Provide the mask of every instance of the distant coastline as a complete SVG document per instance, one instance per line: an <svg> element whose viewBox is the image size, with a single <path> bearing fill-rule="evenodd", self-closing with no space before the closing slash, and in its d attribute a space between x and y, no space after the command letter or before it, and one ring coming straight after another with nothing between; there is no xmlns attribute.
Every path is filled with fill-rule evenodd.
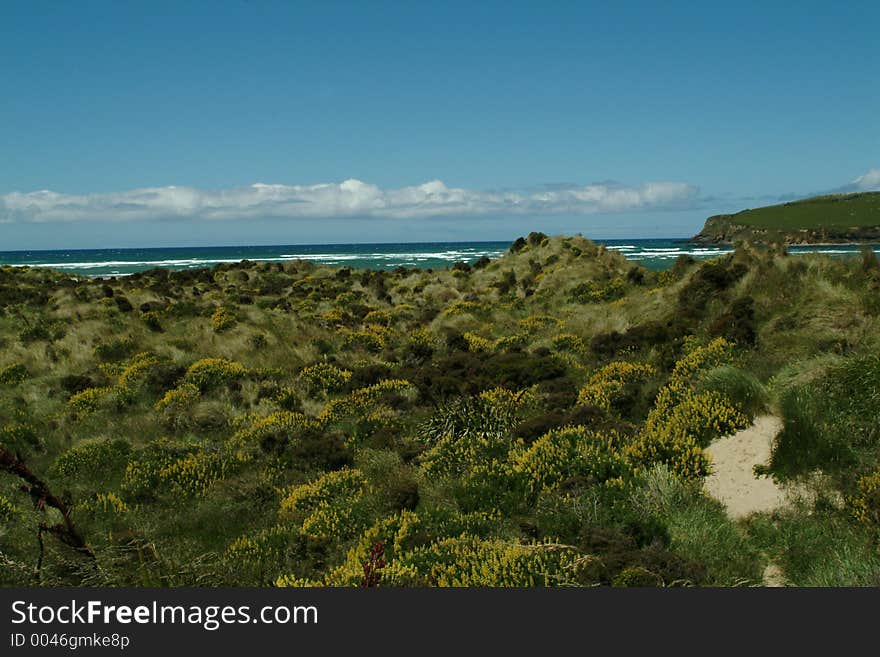
<svg viewBox="0 0 880 657"><path fill-rule="evenodd" d="M474 242L307 245L192 247L31 251L0 252L0 266L26 266L47 268L90 277L124 276L154 268L173 270L197 269L244 261L263 262L300 262L360 269L392 270L402 267L409 269L446 269L461 261L471 263L481 258L498 259L509 250L511 243L506 241L482 242ZM669 269L681 255L702 260L730 253L734 248L726 244L703 244L684 238L595 240L609 250L619 252L629 260L656 271ZM838 257L857 254L861 244L813 244L790 246L791 254L816 253Z"/></svg>
<svg viewBox="0 0 880 657"><path fill-rule="evenodd" d="M777 205L745 210L734 214L723 214L709 217L700 233L691 239L695 244L732 245L739 241L749 241L757 243L783 243L787 245L836 246L875 244L880 243L880 192L867 192L863 193L824 195Z"/></svg>

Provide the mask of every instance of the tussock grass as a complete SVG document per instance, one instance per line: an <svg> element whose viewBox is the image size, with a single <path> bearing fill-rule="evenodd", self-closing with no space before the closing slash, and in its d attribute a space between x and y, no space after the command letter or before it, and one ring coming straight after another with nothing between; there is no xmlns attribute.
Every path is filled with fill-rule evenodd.
<svg viewBox="0 0 880 657"><path fill-rule="evenodd" d="M362 571L359 561L378 539L408 555L474 555L475 546L460 539L462 530L479 532L479 553L501 560L521 558L515 544L564 542L592 565L555 582L571 584L740 584L760 582L762 554L782 555L801 538L820 547L795 551L784 567L792 581L836 583L826 558L838 532L848 581L869 582L871 529L858 524L845 509L854 482L880 464L877 433L880 284L871 262L792 257L750 247L708 263L681 261L669 272L653 273L581 237L551 237L533 232L497 261L433 271L365 272L299 263L231 263L204 270L154 271L116 280L91 280L39 269L0 269L0 371L22 365L27 375L0 389L0 435L53 490L69 499L95 561L82 560L60 541L48 540L39 581L45 584L264 585L282 581L335 581L337 567ZM722 399L738 419L772 409L787 422L774 455L771 475L822 481L828 497L845 501L833 514L802 507L744 533L696 483L683 483L658 462L692 475L702 452L693 439L695 416L676 403ZM0 471L0 498L12 508L0 534L1 583L36 584L36 530L48 513L34 509L18 478ZM319 506L308 514L321 531L278 513L282 493L345 468L358 468L366 483L352 509ZM578 393L611 363L622 362L642 366L645 377L605 398ZM721 336L732 345L729 359L675 377L677 363ZM211 358L237 363L210 385L187 387L186 372L195 362ZM319 363L323 370L351 372L331 385L309 385L300 372ZM103 460L95 443L123 441L125 458ZM72 412L69 398L95 388L91 412ZM210 319L223 306L237 321L217 332ZM96 470L68 465L94 448ZM510 582L497 572L486 575L489 583ZM450 408L469 411L444 423Z"/></svg>

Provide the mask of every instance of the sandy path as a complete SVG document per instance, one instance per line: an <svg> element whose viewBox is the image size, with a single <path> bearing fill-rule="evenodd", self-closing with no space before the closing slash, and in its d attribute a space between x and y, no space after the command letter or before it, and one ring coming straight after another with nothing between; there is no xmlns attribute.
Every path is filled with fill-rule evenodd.
<svg viewBox="0 0 880 657"><path fill-rule="evenodd" d="M769 511L786 503L786 493L768 477L756 478L752 468L757 464L766 464L770 458L773 439L783 426L780 419L770 415L756 417L752 426L737 433L713 442L707 449L714 463L714 473L705 479L708 493L725 504L731 517L741 518L758 511Z"/></svg>

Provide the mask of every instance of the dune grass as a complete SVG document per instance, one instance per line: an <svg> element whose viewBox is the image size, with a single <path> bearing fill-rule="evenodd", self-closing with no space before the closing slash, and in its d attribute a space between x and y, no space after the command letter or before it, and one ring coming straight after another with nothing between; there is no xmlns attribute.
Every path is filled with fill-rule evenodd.
<svg viewBox="0 0 880 657"><path fill-rule="evenodd" d="M761 412L779 412L787 424L775 449L770 475L799 480L821 471L827 496L873 505L868 477L880 462L877 439L880 272L859 259L797 258L749 247L703 264L684 259L667 272L652 272L586 239L532 234L514 243L505 257L438 270L359 271L304 263L239 263L179 272L154 270L119 279L89 279L41 269L0 268L0 488L0 583L34 585L185 585L358 584L373 545L383 544L389 568L379 584L429 585L459 581L496 585L741 585L758 583L769 554L793 581L835 581L821 562L838 531L857 583L871 582L873 529L845 503L835 514L796 509L787 516L757 518L753 527L733 523L698 484L706 466L702 448L728 428ZM61 522L59 509L37 504L22 489L22 467L40 480L68 513L81 548L50 535L37 542L41 524ZM795 549L797 523L807 520L816 551Z"/></svg>

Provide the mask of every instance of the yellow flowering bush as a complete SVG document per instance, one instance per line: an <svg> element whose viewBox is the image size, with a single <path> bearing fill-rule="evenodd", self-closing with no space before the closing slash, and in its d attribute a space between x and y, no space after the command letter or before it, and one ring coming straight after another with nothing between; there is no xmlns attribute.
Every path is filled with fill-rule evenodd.
<svg viewBox="0 0 880 657"><path fill-rule="evenodd" d="M137 498L154 496L159 492L163 482L162 471L186 457L199 451L196 445L174 442L167 438L161 438L150 443L136 454L134 459L130 460L127 464L122 483L121 489L126 496Z"/></svg>
<svg viewBox="0 0 880 657"><path fill-rule="evenodd" d="M386 566L382 575L385 582L392 586L485 587L512 587L569 585L577 583L581 556L573 547L538 543L525 545L496 539L484 539L463 535L459 537L442 539L426 546L421 546L401 555Z"/></svg>
<svg viewBox="0 0 880 657"><path fill-rule="evenodd" d="M465 533L471 536L485 537L497 529L500 523L500 514L487 512L464 513L449 508L431 508L417 513L405 510L386 518L380 519L362 533L353 547L349 549L343 562L338 566L330 570L321 582L302 580L293 576L283 576L276 581L276 586L358 586L364 576L363 565L375 544L380 543L384 546L384 559L390 564L397 556L433 540L456 537Z"/></svg>
<svg viewBox="0 0 880 657"><path fill-rule="evenodd" d="M361 503L368 490L369 483L359 470L347 468L326 473L310 483L294 486L282 498L280 506L280 517L284 520L296 522L304 535L314 538L338 538L358 533L365 518L364 510Z"/></svg>
<svg viewBox="0 0 880 657"><path fill-rule="evenodd" d="M165 411L171 413L175 413L183 411L191 407L200 397L199 389L194 385L190 383L184 383L177 387L169 390L156 403L153 408L158 411Z"/></svg>
<svg viewBox="0 0 880 657"><path fill-rule="evenodd" d="M495 344L494 341L487 339L470 332L464 332L463 337L467 344L469 352L490 352L494 351Z"/></svg>
<svg viewBox="0 0 880 657"><path fill-rule="evenodd" d="M478 398L500 412L505 413L515 413L529 407L537 401L534 391L530 389L515 391L500 387L496 387L479 393Z"/></svg>
<svg viewBox="0 0 880 657"><path fill-rule="evenodd" d="M159 363L159 359L154 355L148 352L144 352L138 354L130 359L129 364L124 368L120 374L116 385L123 389L133 391L137 389L154 370Z"/></svg>
<svg viewBox="0 0 880 657"><path fill-rule="evenodd" d="M351 317L343 309L335 307L329 309L321 314L320 318L323 323L337 325L344 324Z"/></svg>
<svg viewBox="0 0 880 657"><path fill-rule="evenodd" d="M393 318L410 318L412 314L416 309L416 306L408 303L400 303L393 307L391 311Z"/></svg>
<svg viewBox="0 0 880 657"><path fill-rule="evenodd" d="M872 472L859 478L856 487L858 492L847 500L853 516L862 523L876 528L880 527L880 466Z"/></svg>
<svg viewBox="0 0 880 657"><path fill-rule="evenodd" d="M712 472L710 459L703 449L691 438L678 436L666 432L656 433L643 432L639 437L624 448L624 453L637 472L645 472L653 465L664 464L676 475L684 479L698 479L706 476Z"/></svg>
<svg viewBox="0 0 880 657"><path fill-rule="evenodd" d="M203 392L212 388L222 386L247 375L247 369L240 363L221 358L206 358L196 362L190 366L184 378L184 382L192 384Z"/></svg>
<svg viewBox="0 0 880 657"><path fill-rule="evenodd" d="M581 389L578 396L578 403L584 405L593 405L607 410L611 410L612 405L624 391L628 385L642 381L656 374L655 370L651 365L621 361L617 361L603 367L591 376L586 386Z"/></svg>
<svg viewBox="0 0 880 657"><path fill-rule="evenodd" d="M501 352L526 346L529 343L528 336L520 334L513 334L508 336L504 336L494 341L493 348L496 351Z"/></svg>
<svg viewBox="0 0 880 657"><path fill-rule="evenodd" d="M122 515L129 512L129 507L119 496L112 492L99 492L92 497L79 503L75 507L77 511L94 514L109 515Z"/></svg>
<svg viewBox="0 0 880 657"><path fill-rule="evenodd" d="M639 438L627 447L628 456L637 468L642 469L658 463L666 464L677 476L690 479L706 476L711 470L711 463L702 448L715 439L749 426L749 418L732 406L724 396L714 391L696 393L693 386L700 371L717 367L731 359L733 344L722 338L718 338L706 345L691 345L685 356L677 362L668 382L659 392Z"/></svg>
<svg viewBox="0 0 880 657"><path fill-rule="evenodd" d="M69 413L78 418L83 418L99 410L104 404L113 391L113 387L97 387L93 388L88 388L71 396L67 402L66 406Z"/></svg>
<svg viewBox="0 0 880 657"><path fill-rule="evenodd" d="M276 525L263 530L252 536L242 536L232 542L225 551L223 556L225 561L232 562L236 564L244 564L267 561L278 557L280 552L286 545L288 536L292 531L290 527L283 525Z"/></svg>
<svg viewBox="0 0 880 657"><path fill-rule="evenodd" d="M373 385L355 390L344 397L329 401L317 418L321 422L330 423L339 421L351 416L367 412L383 397L390 394L400 395L406 398L413 398L416 394L416 389L410 382L402 379L384 379Z"/></svg>
<svg viewBox="0 0 880 657"><path fill-rule="evenodd" d="M559 351L585 352L586 348L586 345L582 337L575 334L566 333L555 335L552 342L554 348Z"/></svg>
<svg viewBox="0 0 880 657"><path fill-rule="evenodd" d="M390 312L383 310L372 310L366 314L363 320L363 323L368 325L375 324L386 326L390 324L392 320L392 316Z"/></svg>
<svg viewBox="0 0 880 657"><path fill-rule="evenodd" d="M483 310L483 306L477 302L461 300L457 300L448 305L443 312L443 315L449 317L471 313L475 313Z"/></svg>
<svg viewBox="0 0 880 657"><path fill-rule="evenodd" d="M237 319L233 313L228 308L221 306L215 310L211 317L211 322L214 333L220 333L233 327L237 323Z"/></svg>
<svg viewBox="0 0 880 657"><path fill-rule="evenodd" d="M316 429L320 426L318 422L301 413L288 411L276 411L265 417L256 419L246 427L236 432L227 442L226 446L235 455L236 459L242 462L250 460L267 441L276 444L290 443L305 431Z"/></svg>
<svg viewBox="0 0 880 657"><path fill-rule="evenodd" d="M747 416L731 406L723 396L713 390L701 393L688 392L675 406L661 406L659 411L655 409L648 415L644 432L650 435L664 433L674 437L692 440L702 446L706 446L714 439L728 435L749 426L750 422Z"/></svg>
<svg viewBox="0 0 880 657"><path fill-rule="evenodd" d="M322 362L311 366L305 367L299 374L299 379L305 383L311 391L317 391L330 392L339 390L345 386L351 378L352 374L350 371L339 368L329 363Z"/></svg>
<svg viewBox="0 0 880 657"><path fill-rule="evenodd" d="M420 469L423 475L429 477L451 475L459 475L481 464L489 463L495 460L504 460L513 445L513 439L502 433L464 435L448 434L442 437L428 450L422 454Z"/></svg>
<svg viewBox="0 0 880 657"><path fill-rule="evenodd" d="M624 279L618 276L602 284L592 280L581 283L576 286L570 291L570 295L573 300L580 303L599 303L605 301L612 301L624 296L626 289L626 283Z"/></svg>
<svg viewBox="0 0 880 657"><path fill-rule="evenodd" d="M621 478L630 475L629 465L621 449L624 440L615 432L598 433L581 426L570 426L549 431L528 447L515 450L510 459L511 480L522 479L531 494L552 489L566 479L577 478L598 483Z"/></svg>
<svg viewBox="0 0 880 657"><path fill-rule="evenodd" d="M199 450L174 460L160 468L158 474L159 483L163 486L169 486L173 492L184 497L203 497L215 482L225 477L227 466L227 460L222 454Z"/></svg>
<svg viewBox="0 0 880 657"><path fill-rule="evenodd" d="M666 387L668 398L664 403L675 403L677 395L688 390L697 374L703 371L707 371L724 364L728 363L732 360L734 344L723 338L716 338L707 345L695 346L683 357L676 363Z"/></svg>
<svg viewBox="0 0 880 657"><path fill-rule="evenodd" d="M409 332L408 337L411 344L424 346L432 349L436 347L436 339L431 330L425 327L418 327Z"/></svg>
<svg viewBox="0 0 880 657"><path fill-rule="evenodd" d="M386 346L385 336L374 330L378 325L373 325L367 329L354 331L345 331L342 333L343 337L342 346L343 349L362 349L369 352L377 353L383 350Z"/></svg>
<svg viewBox="0 0 880 657"><path fill-rule="evenodd" d="M141 319L144 323L151 331L158 332L162 332L161 315L158 311L149 311L141 314Z"/></svg>
<svg viewBox="0 0 880 657"><path fill-rule="evenodd" d="M519 321L519 324L522 328L531 333L535 333L552 328L558 329L562 326L563 322L558 319L548 315L533 315Z"/></svg>
<svg viewBox="0 0 880 657"><path fill-rule="evenodd" d="M290 554L295 554L298 562L302 559L300 549L303 545L305 537L294 527L284 524L277 524L249 535L242 536L232 542L223 553L222 560L235 574L236 582L249 581L258 585L271 585L275 580L280 569Z"/></svg>

